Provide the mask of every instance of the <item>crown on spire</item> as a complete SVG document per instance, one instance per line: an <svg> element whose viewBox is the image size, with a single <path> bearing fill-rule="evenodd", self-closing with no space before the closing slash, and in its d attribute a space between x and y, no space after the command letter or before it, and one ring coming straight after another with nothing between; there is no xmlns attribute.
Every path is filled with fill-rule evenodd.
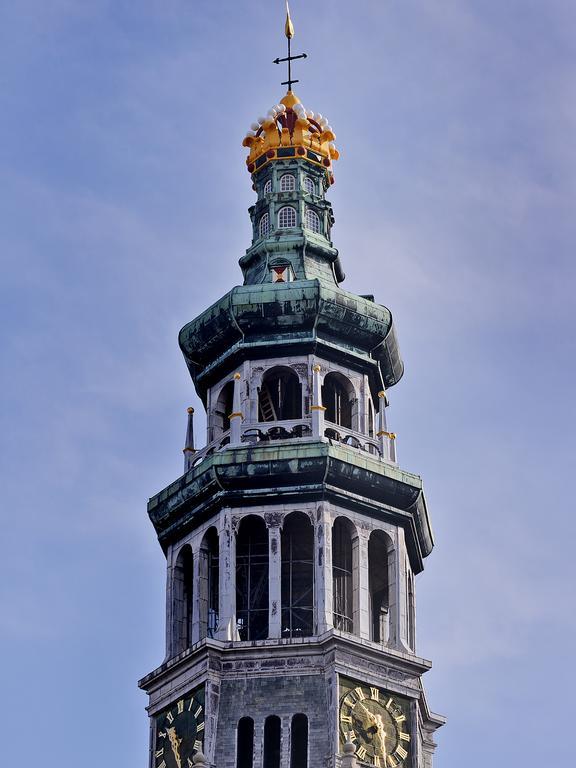
<svg viewBox="0 0 576 768"><path fill-rule="evenodd" d="M293 91L289 91L282 99L267 112L266 117L260 117L251 126L243 141L243 145L251 150L247 161L248 171L253 174L272 161L289 157L302 157L315 164L321 165L326 169L331 184L333 180L331 169L333 160L339 159L339 153L334 143L336 136L326 117L321 114L307 110Z"/></svg>
<svg viewBox="0 0 576 768"><path fill-rule="evenodd" d="M243 141L243 146L250 148L250 156L246 159L248 170L252 175L270 162L291 157L300 157L325 168L330 184L334 181L332 173L332 161L338 159L339 155L334 143L336 137L326 118L320 114L306 109L292 90L292 84L299 81L292 79L291 64L293 60L308 57L305 53L295 56L291 55L291 41L295 32L289 9L288 0L286 0L286 18L284 30L288 45L288 57L275 59L274 63L288 62L288 80L282 84L289 86L285 96L267 112L266 117L260 117L252 124Z"/></svg>

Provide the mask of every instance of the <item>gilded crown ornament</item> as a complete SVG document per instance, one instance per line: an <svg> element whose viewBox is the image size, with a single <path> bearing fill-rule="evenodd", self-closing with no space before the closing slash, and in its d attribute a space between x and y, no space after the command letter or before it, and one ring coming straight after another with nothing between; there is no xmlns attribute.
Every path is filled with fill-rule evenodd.
<svg viewBox="0 0 576 768"><path fill-rule="evenodd" d="M294 56L291 53L291 41L294 35L294 27L287 2L286 5L285 35L287 39L288 49L287 57L274 59L276 65L286 61L288 65L288 80L281 84L289 86L285 96L267 112L265 117L260 117L252 124L243 141L243 146L250 148L250 154L246 160L248 170L251 174L256 173L270 162L291 157L300 157L325 168L329 184L333 184L332 161L338 159L339 153L334 143L336 136L326 117L306 108L292 90L292 84L299 81L292 79L291 64L294 60L308 57L305 53Z"/></svg>

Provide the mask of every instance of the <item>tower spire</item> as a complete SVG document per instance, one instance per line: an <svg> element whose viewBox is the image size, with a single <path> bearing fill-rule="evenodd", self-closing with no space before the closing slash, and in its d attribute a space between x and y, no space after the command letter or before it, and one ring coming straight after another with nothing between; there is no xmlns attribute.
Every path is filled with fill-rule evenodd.
<svg viewBox="0 0 576 768"><path fill-rule="evenodd" d="M273 63L278 64L286 61L288 65L288 79L280 84L288 86L288 92L292 91L292 84L300 81L292 78L291 63L295 60L303 58L307 58L307 54L303 53L298 55L292 56L291 51L291 40L295 32L293 23L291 18L288 0L286 0L286 18L284 31L287 39L287 45L288 55L284 58L276 58Z"/></svg>

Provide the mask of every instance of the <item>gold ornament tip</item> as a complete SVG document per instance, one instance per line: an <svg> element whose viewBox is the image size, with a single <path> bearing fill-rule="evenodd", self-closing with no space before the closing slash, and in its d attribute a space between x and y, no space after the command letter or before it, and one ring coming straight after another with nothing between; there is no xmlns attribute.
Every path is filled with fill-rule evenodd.
<svg viewBox="0 0 576 768"><path fill-rule="evenodd" d="M241 374L238 372L234 374L233 378L236 380L242 379L241 378Z"/></svg>
<svg viewBox="0 0 576 768"><path fill-rule="evenodd" d="M286 13L285 32L285 36L290 40L294 35L295 30L290 16L290 12L288 2L286 2Z"/></svg>
<svg viewBox="0 0 576 768"><path fill-rule="evenodd" d="M189 414L193 414L194 412L194 408L192 407L188 407L187 409L187 413Z"/></svg>

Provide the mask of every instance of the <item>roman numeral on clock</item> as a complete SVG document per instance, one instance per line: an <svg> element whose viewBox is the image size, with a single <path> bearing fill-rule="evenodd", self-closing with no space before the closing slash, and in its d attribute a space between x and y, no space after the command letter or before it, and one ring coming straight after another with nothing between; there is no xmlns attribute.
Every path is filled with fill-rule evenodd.
<svg viewBox="0 0 576 768"><path fill-rule="evenodd" d="M202 722L198 724L197 729L198 732L203 731L205 727L205 724L206 723Z"/></svg>
<svg viewBox="0 0 576 768"><path fill-rule="evenodd" d="M354 690L357 696L359 701L362 701L366 699L365 695L361 687L356 687Z"/></svg>
<svg viewBox="0 0 576 768"><path fill-rule="evenodd" d="M396 755L402 760L406 758L408 754L407 750L406 750L400 745L396 748L395 752L395 756Z"/></svg>
<svg viewBox="0 0 576 768"><path fill-rule="evenodd" d="M199 740L195 740L194 744L194 748L196 751L200 751L202 747L202 742Z"/></svg>
<svg viewBox="0 0 576 768"><path fill-rule="evenodd" d="M360 747L359 747L356 753L361 760L364 760L367 754L367 750L362 746Z"/></svg>
<svg viewBox="0 0 576 768"><path fill-rule="evenodd" d="M375 701L379 701L379 689L374 687L370 687L371 695L371 699Z"/></svg>

